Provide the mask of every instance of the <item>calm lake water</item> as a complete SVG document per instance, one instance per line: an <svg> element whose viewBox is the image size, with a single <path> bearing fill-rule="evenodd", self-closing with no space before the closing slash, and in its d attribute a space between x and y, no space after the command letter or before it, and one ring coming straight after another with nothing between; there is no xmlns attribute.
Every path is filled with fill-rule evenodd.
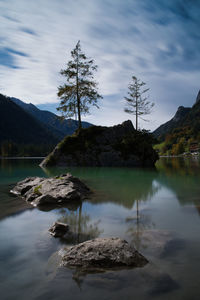
<svg viewBox="0 0 200 300"><path fill-rule="evenodd" d="M191 300L200 298L200 184L200 163L198 159L162 158L157 162L156 169L106 168L78 168L42 170L38 165L40 161L36 159L16 160L0 160L0 299L39 299L45 300L62 299L96 299L172 299ZM94 274L84 274L77 270L60 267L58 252L62 247L71 245L94 237L121 237L131 243L149 260L149 264L142 268L115 270ZM21 180L28 176L51 176L65 173L69 172L85 181L94 192L90 199L83 202L81 206L77 203L64 208L40 210L29 206L21 199L10 195L9 191L17 181ZM75 234L73 239L62 240L51 237L47 230L57 219L68 223Z"/></svg>

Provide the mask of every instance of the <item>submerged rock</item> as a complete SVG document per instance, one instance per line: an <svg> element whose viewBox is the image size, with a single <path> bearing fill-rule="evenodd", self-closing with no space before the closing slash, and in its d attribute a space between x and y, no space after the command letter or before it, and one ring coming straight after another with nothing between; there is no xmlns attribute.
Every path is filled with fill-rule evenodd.
<svg viewBox="0 0 200 300"><path fill-rule="evenodd" d="M29 177L24 180L19 182L10 192L16 195L20 195L25 198L26 201L31 203L34 206L49 204L60 204L58 205L64 204L68 202L78 200L78 201L82 200L88 196L91 190L82 182L77 178L68 173L69 174L65 174L51 178Z"/></svg>
<svg viewBox="0 0 200 300"><path fill-rule="evenodd" d="M64 223L59 222L55 222L50 228L49 231L52 236L57 237L63 237L69 230L69 225Z"/></svg>
<svg viewBox="0 0 200 300"><path fill-rule="evenodd" d="M71 247L67 249L62 250L60 253L62 257L62 266L76 267L85 269L102 268L104 269L118 267L142 267L148 263L148 260L137 251L134 247L129 245L126 241L119 238L95 238L97 239L90 240Z"/></svg>
<svg viewBox="0 0 200 300"><path fill-rule="evenodd" d="M158 158L158 155L152 147L152 136L146 132L141 132L135 130L131 121L126 121L121 124L111 127L93 126L89 128L80 130L71 136L66 136L46 158L42 162L39 166L44 167L59 165L60 166L113 166L117 167L140 166L153 166Z"/></svg>

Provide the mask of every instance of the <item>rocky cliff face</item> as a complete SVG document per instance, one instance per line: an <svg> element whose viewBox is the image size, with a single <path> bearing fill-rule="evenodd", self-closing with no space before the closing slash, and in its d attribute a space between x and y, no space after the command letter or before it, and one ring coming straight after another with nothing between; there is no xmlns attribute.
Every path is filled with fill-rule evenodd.
<svg viewBox="0 0 200 300"><path fill-rule="evenodd" d="M95 126L85 129L83 129L74 135L64 138L62 142L58 144L52 153L48 157L44 159L40 166L44 167L53 166L57 165L62 166L135 166L153 166L158 157L151 144L151 138L149 134L142 132L137 132L134 128L131 121L126 121L118 126L108 127Z"/></svg>
<svg viewBox="0 0 200 300"><path fill-rule="evenodd" d="M187 107L179 106L177 111L173 118L167 122L158 127L153 133L153 135L161 140L164 140L167 134L170 134L174 132L174 130L180 129L181 127L188 126L193 129L196 128L199 130L200 126L199 124L200 108L200 89L199 91L194 104L191 108ZM191 137L191 132L190 135Z"/></svg>
<svg viewBox="0 0 200 300"><path fill-rule="evenodd" d="M196 100L195 104L200 103L200 90L199 90Z"/></svg>
<svg viewBox="0 0 200 300"><path fill-rule="evenodd" d="M166 134L171 132L176 127L181 125L182 121L184 121L187 116L191 110L191 108L180 106L179 106L177 111L173 118L167 122L158 127L153 133L155 137L163 139L162 138L162 136L165 136Z"/></svg>

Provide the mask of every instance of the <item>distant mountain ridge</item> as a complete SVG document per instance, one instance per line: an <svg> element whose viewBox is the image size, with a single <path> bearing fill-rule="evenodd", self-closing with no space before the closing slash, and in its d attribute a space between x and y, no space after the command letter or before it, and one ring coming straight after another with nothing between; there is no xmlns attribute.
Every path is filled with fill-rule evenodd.
<svg viewBox="0 0 200 300"><path fill-rule="evenodd" d="M59 139L55 136L44 126L19 106L9 99L10 98L0 94L0 143L7 141L14 143L25 144L49 144L53 145L58 142Z"/></svg>
<svg viewBox="0 0 200 300"><path fill-rule="evenodd" d="M11 100L18 105L35 118L49 128L54 135L58 137L58 139L63 139L66 135L70 135L74 133L78 128L78 121L70 119L65 120L61 121L57 115L51 112L45 110L41 110L31 103L28 104L16 98L12 97L11 96ZM93 125L87 122L82 122L82 127L85 128L92 126Z"/></svg>
<svg viewBox="0 0 200 300"><path fill-rule="evenodd" d="M11 98L0 94L0 156L43 156L50 152L55 145L67 135L71 135L78 127L78 122L74 120L64 120L62 123L59 118L54 114L48 111L41 110L32 104L27 104L16 98ZM87 128L93 124L91 124L83 121L82 125Z"/></svg>

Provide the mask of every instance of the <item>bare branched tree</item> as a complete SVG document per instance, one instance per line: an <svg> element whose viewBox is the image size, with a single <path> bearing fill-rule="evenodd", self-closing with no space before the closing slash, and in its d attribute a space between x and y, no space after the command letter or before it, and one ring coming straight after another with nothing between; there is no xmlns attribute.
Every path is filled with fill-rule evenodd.
<svg viewBox="0 0 200 300"><path fill-rule="evenodd" d="M132 114L136 116L136 130L138 130L138 118L144 115L150 114L154 105L155 104L149 101L148 100L148 96L144 96L149 90L149 88L143 88L146 84L136 77L132 75L132 82L129 84L128 89L129 89L127 97L124 97L126 101L126 105L124 111L130 114Z"/></svg>

